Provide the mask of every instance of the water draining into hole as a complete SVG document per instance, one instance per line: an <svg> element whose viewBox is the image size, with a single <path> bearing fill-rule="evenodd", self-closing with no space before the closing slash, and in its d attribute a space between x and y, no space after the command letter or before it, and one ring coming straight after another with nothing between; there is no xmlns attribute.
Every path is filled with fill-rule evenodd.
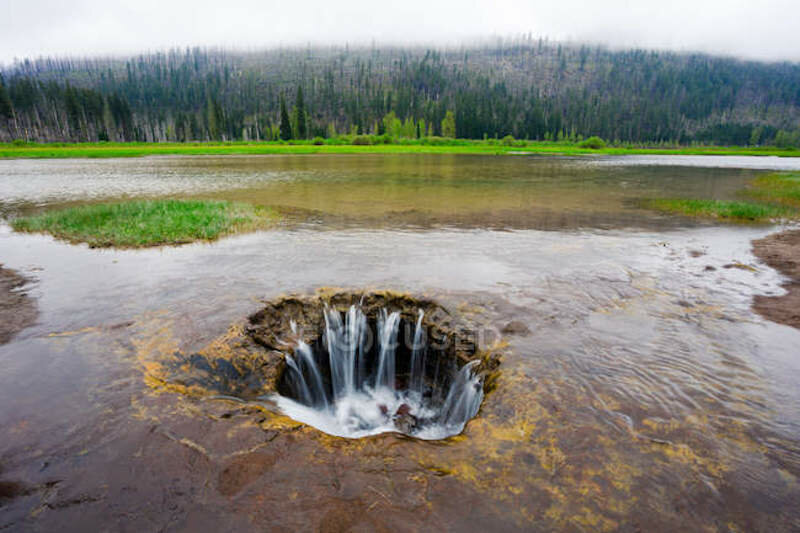
<svg viewBox="0 0 800 533"><path fill-rule="evenodd" d="M483 396L481 381L474 371L477 360L461 365L439 345L429 341L423 321L424 313L420 310L415 321L404 320L400 312L381 309L374 318L367 317L358 305L351 305L345 314L327 307L324 312L324 332L317 341L309 344L299 339L294 341L292 353L285 356L286 368L282 376L276 401L283 412L292 418L334 435L355 438L391 431L404 433L422 439L439 439L460 433L468 420L478 412Z"/></svg>

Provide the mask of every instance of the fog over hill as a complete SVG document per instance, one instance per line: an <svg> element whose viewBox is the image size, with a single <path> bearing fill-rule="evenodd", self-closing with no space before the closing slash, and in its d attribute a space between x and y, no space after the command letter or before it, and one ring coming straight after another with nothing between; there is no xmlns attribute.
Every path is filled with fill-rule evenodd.
<svg viewBox="0 0 800 533"><path fill-rule="evenodd" d="M98 0L30 0L9 2L0 9L0 62L9 64L16 58L110 54L128 54L186 46L239 47L260 48L287 45L365 43L375 41L405 45L431 44L437 46L470 42L480 36L529 34L549 37L554 40L599 43L615 48L641 48L678 51L695 51L768 61L800 61L799 7L795 0L762 0L758 2L735 0L635 0L559 0L505 0L501 2L484 2L477 0L413 0L379 3L368 0L306 0L300 3L275 0L232 0L225 2L210 0L138 0L134 2L110 2Z"/></svg>

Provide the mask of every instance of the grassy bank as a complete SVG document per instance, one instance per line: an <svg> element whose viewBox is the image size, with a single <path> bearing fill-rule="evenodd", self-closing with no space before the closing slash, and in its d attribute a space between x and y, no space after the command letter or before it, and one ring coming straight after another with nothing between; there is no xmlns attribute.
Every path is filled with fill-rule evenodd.
<svg viewBox="0 0 800 533"><path fill-rule="evenodd" d="M796 208L800 208L800 172L792 173L777 173L765 175L758 178L754 181L752 187L745 191L746 195L755 200L768 203Z"/></svg>
<svg viewBox="0 0 800 533"><path fill-rule="evenodd" d="M271 142L145 143L62 143L43 144L35 143L11 144L0 144L0 158L98 158L135 157L151 155L237 155L280 154L392 154L417 153L494 154L524 153L549 155L582 155L591 154L614 155L740 155L800 157L800 150L769 147L717 147L709 146L653 148L632 146L610 146L594 149L564 142L532 142L522 141L446 139L395 140L387 144L379 137L362 136L361 141L371 144L358 144L358 139L328 139L317 145L312 141Z"/></svg>
<svg viewBox="0 0 800 533"><path fill-rule="evenodd" d="M742 201L720 201L716 200L671 198L663 199L650 199L643 202L644 207L664 212L694 217L719 219L743 222L764 222L776 220L800 220L800 172L786 172L768 174L755 179L746 190L741 191Z"/></svg>
<svg viewBox="0 0 800 533"><path fill-rule="evenodd" d="M86 242L92 247L124 247L129 248L181 244L201 240L210 241L225 235L248 231L268 226L277 220L277 214L271 210L246 204L217 201L175 200L145 200L119 203L99 204L74 207L16 219L12 221L12 227L17 231L46 233L70 242Z"/></svg>

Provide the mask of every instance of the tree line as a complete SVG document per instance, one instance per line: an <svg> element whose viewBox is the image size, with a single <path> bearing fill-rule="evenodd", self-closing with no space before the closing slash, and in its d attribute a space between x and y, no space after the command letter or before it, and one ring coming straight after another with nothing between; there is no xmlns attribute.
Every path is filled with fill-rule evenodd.
<svg viewBox="0 0 800 533"><path fill-rule="evenodd" d="M612 51L603 47L555 43L529 35L470 46L435 49L408 47L324 47L284 48L253 52L192 48L121 58L45 58L19 61L0 71L0 140L53 141L129 141L284 140L366 134L413 138L439 136L475 139L511 137L534 140L574 140L596 135L608 140L646 144L663 143L797 146L800 142L800 65L792 63L764 63L701 55L638 50Z"/></svg>

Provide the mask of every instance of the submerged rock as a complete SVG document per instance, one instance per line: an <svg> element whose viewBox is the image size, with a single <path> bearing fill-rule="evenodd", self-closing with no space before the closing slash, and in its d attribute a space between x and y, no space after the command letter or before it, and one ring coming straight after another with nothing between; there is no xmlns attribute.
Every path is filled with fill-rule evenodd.
<svg viewBox="0 0 800 533"><path fill-rule="evenodd" d="M517 320L513 320L505 325L501 330L502 333L508 335L526 335L530 333L530 330L526 324L522 322Z"/></svg>
<svg viewBox="0 0 800 533"><path fill-rule="evenodd" d="M394 418L394 422L395 426L401 433L408 434L412 434L415 430L417 426L417 418L407 412L406 414L397 414Z"/></svg>
<svg viewBox="0 0 800 533"><path fill-rule="evenodd" d="M417 418L411 414L411 408L408 404L403 403L398 408L393 418L394 425L401 433L410 434L417 428L418 422Z"/></svg>

